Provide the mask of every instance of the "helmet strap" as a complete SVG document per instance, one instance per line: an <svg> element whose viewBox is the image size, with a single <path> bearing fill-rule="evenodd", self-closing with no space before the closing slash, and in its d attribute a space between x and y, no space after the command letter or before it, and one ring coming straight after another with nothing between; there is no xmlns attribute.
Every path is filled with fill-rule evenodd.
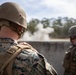
<svg viewBox="0 0 76 75"><path fill-rule="evenodd" d="M10 23L10 28L14 31L19 35L19 38L22 36L26 29L19 25L15 23L11 22Z"/></svg>
<svg viewBox="0 0 76 75"><path fill-rule="evenodd" d="M3 20L0 20L0 30L1 28L1 27L5 26L9 27L19 35L19 39L22 35L23 36L24 33L26 29L21 26L18 25L18 24L5 20L1 19Z"/></svg>

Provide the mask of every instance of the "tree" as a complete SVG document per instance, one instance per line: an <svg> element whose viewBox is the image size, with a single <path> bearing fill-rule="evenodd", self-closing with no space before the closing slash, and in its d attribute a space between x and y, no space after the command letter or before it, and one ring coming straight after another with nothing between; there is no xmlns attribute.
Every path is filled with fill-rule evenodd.
<svg viewBox="0 0 76 75"><path fill-rule="evenodd" d="M28 24L28 31L32 33L33 34L36 30L36 28L35 28L40 21L37 19L32 19Z"/></svg>
<svg viewBox="0 0 76 75"><path fill-rule="evenodd" d="M44 18L41 20L41 24L42 23L44 28L51 26L50 25L50 20L46 18Z"/></svg>

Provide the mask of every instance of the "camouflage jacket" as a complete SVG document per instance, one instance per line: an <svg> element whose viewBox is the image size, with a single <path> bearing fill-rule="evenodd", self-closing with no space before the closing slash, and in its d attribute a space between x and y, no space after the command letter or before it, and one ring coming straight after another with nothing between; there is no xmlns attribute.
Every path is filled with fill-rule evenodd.
<svg viewBox="0 0 76 75"><path fill-rule="evenodd" d="M76 75L76 46L70 46L68 50L66 52L63 63L63 66L65 70L64 75Z"/></svg>
<svg viewBox="0 0 76 75"><path fill-rule="evenodd" d="M23 50L22 50L20 54L16 57L13 63L12 69L12 73L14 73L11 75L57 75L57 74L56 70L52 67L53 66L49 64L42 54L40 54L40 53L30 49L25 49ZM12 46L16 46L18 43L13 40L9 38L0 38L0 53L3 53L7 51L5 50L7 50Z"/></svg>

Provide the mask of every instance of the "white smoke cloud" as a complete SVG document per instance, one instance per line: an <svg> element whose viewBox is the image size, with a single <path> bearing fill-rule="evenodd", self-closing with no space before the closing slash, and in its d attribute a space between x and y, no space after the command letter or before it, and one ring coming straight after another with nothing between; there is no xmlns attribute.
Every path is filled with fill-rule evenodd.
<svg viewBox="0 0 76 75"><path fill-rule="evenodd" d="M29 32L28 31L25 33L23 38L22 39L22 40L29 41L49 41L50 40L49 33L53 32L54 30L54 29L49 27L43 28L43 25L40 23L39 23L36 28L37 28L37 29L36 33L35 31L33 35Z"/></svg>

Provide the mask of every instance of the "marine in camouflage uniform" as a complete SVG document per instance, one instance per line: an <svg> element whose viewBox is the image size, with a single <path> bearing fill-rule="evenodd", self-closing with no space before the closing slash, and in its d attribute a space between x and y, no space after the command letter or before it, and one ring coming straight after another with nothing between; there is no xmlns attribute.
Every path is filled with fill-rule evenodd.
<svg viewBox="0 0 76 75"><path fill-rule="evenodd" d="M26 45L26 43L20 42L22 43L18 43L17 40L17 39L12 39L12 36L11 38L7 36L8 34L6 31L6 35L7 34L5 37L4 34L1 34L1 33L3 29L4 28L6 27L11 29L13 32L18 33L15 35L19 36L18 40L24 33L27 27L26 21L26 17L25 13L20 6L15 3L11 2L6 2L1 5L0 6L0 26L1 30L0 34L0 56L2 55L5 57L1 59L0 57L0 64L2 64L4 60L5 60L7 56L5 55L8 49L9 50L11 47L16 46L19 44L20 45ZM0 74L1 75L1 74L6 75L57 75L57 73L55 69L54 70L53 66L48 63L44 56L35 50L33 50L30 48L28 49L23 49L13 61L13 62L12 66L9 70L8 72L7 66L8 68L8 64L4 69L5 70L1 72L4 72ZM11 71L10 70L12 68L12 74L10 74ZM10 34L9 35L13 34L12 33ZM15 36L14 34L13 37ZM1 70L1 66L0 68ZM2 38L1 36L2 35Z"/></svg>
<svg viewBox="0 0 76 75"><path fill-rule="evenodd" d="M76 25L75 25L71 27L70 27L68 32L70 37L71 45L66 52L64 59L63 66L65 70L64 73L64 75L76 75Z"/></svg>

